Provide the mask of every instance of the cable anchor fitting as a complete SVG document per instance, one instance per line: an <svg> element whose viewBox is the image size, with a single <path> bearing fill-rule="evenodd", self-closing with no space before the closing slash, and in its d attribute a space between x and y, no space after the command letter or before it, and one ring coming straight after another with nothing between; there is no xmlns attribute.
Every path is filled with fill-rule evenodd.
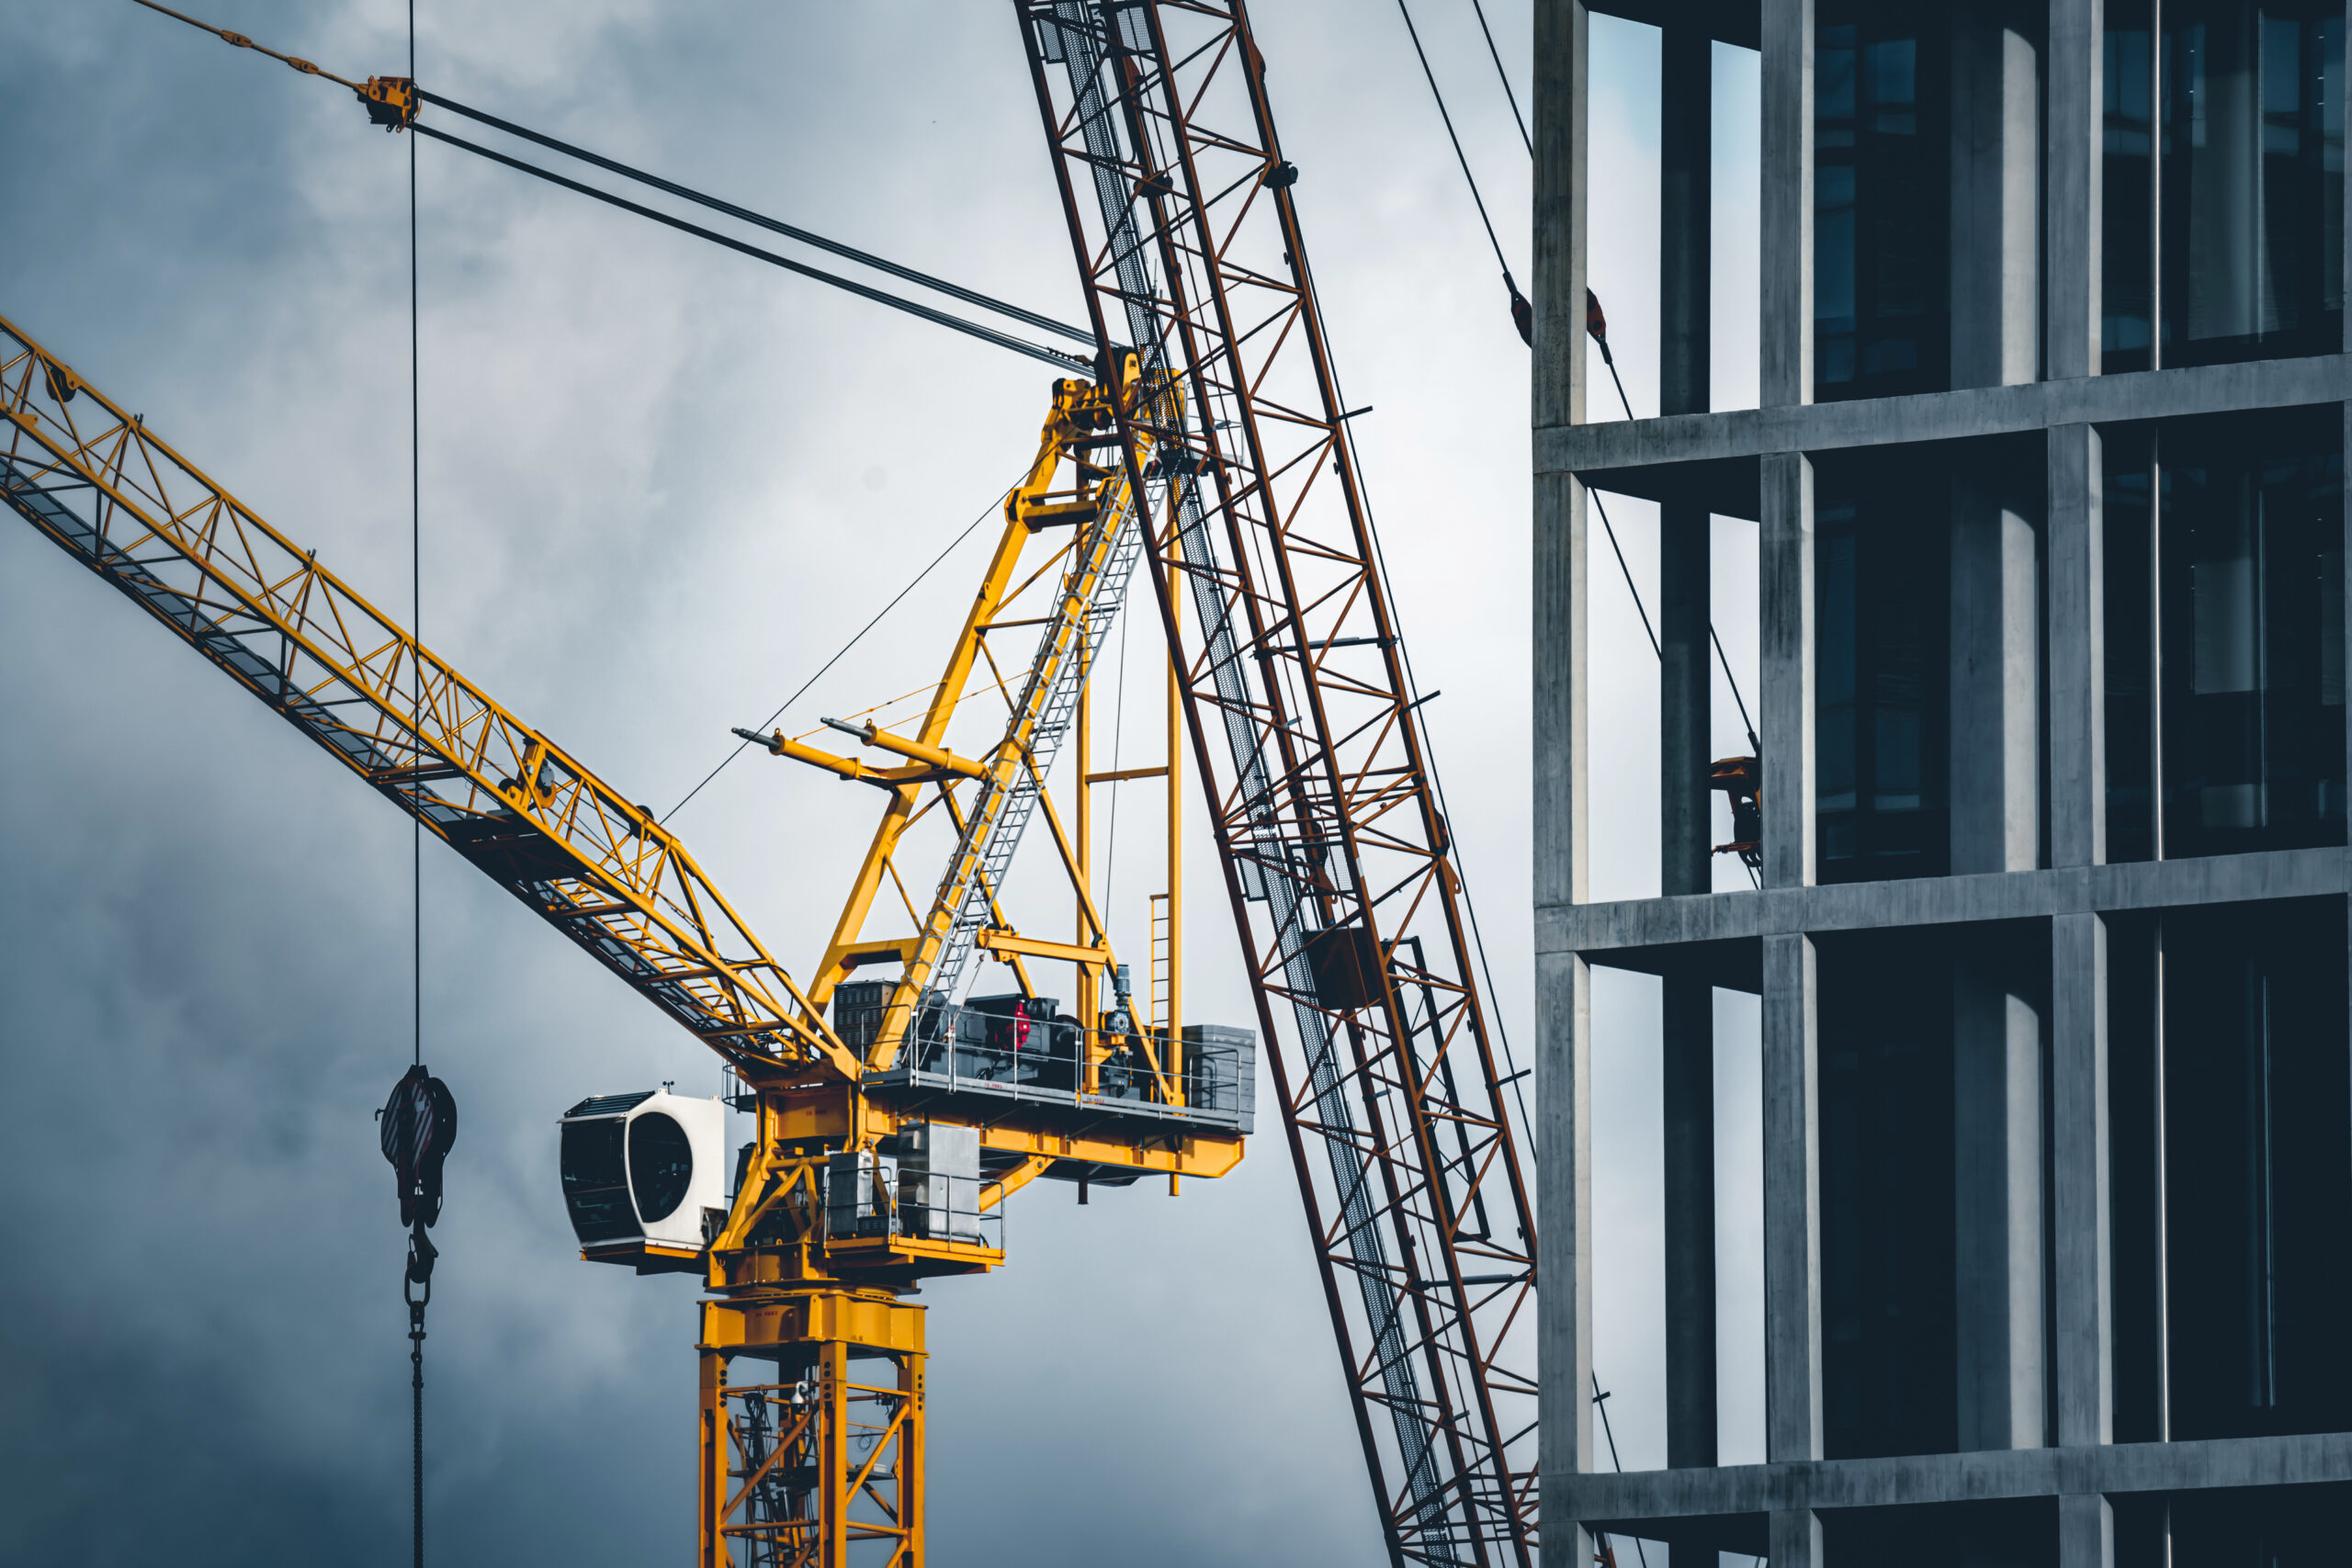
<svg viewBox="0 0 2352 1568"><path fill-rule="evenodd" d="M396 133L409 128L415 120L420 106L418 90L413 79L393 76L373 76L354 90L367 110L371 123L385 128L389 133Z"/></svg>

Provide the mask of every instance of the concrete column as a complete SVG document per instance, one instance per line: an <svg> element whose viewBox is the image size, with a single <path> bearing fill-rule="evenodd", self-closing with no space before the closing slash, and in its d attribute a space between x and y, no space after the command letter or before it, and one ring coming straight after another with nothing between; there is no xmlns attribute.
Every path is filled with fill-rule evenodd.
<svg viewBox="0 0 2352 1568"><path fill-rule="evenodd" d="M1538 1297L1539 1450L1544 1568L1590 1568L1591 1538L1573 1515L1566 1478L1592 1468L1589 1121L1589 976L1582 958L1570 953L1540 958L1537 976L1538 1200L1544 1217L1544 1281ZM1537 428L1584 420L1588 15L1579 0L1537 0L1533 18L1534 209L1532 295L1535 321L1531 416ZM1572 475L1536 479L1534 533L1534 901L1538 907L1582 900L1586 886L1586 495Z"/></svg>
<svg viewBox="0 0 2352 1568"><path fill-rule="evenodd" d="M1587 499L1583 486L1569 475L1537 476L1534 495L1533 686L1534 826L1533 899L1537 908L1583 900L1586 886ZM1534 15L1534 261L1532 293L1535 314L1532 419L1537 427L1578 423L1584 418L1588 16L1579 0L1539 0Z"/></svg>
<svg viewBox="0 0 2352 1568"><path fill-rule="evenodd" d="M1770 1564L1774 1568L1822 1568L1824 1558L1823 1537L1818 1517L1808 1509L1788 1509L1772 1512L1769 1527Z"/></svg>
<svg viewBox="0 0 2352 1568"><path fill-rule="evenodd" d="M1660 507L1660 762L1661 895L1707 894L1712 888L1713 803L1707 784L1711 731L1710 561L1712 519L1704 502L1668 501Z"/></svg>
<svg viewBox="0 0 2352 1568"><path fill-rule="evenodd" d="M1536 428L1584 423L1587 342L1584 327L1587 282L1588 10L1579 0L1537 0L1533 18L1533 116L1534 165L1532 302L1534 317L1532 422Z"/></svg>
<svg viewBox="0 0 2352 1568"><path fill-rule="evenodd" d="M1574 953L1539 956L1537 970L1538 1201L1543 1217L1541 1288L1538 1292L1539 1447L1544 1568L1591 1568L1589 1539L1573 1515L1571 1477L1594 1469L1594 1417L1589 1395L1591 1373L1590 998L1589 965Z"/></svg>
<svg viewBox="0 0 2352 1568"><path fill-rule="evenodd" d="M1708 975L1673 967L1663 980L1663 1117L1666 1371L1668 1466L1674 1469L1711 1467L1718 1463L1716 1357L1713 986Z"/></svg>
<svg viewBox="0 0 2352 1568"><path fill-rule="evenodd" d="M2104 0L2049 0L2046 111L2050 149L2047 164L2047 209L2049 214L2046 376L2055 379L2098 374L2101 307Z"/></svg>
<svg viewBox="0 0 2352 1568"><path fill-rule="evenodd" d="M1660 310L1659 412L1664 415L1702 412L1711 405L1711 307L1712 29L1697 23L1668 19L1663 28L1661 69Z"/></svg>
<svg viewBox="0 0 2352 1568"><path fill-rule="evenodd" d="M1583 486L1571 475L1539 475L1534 481L1532 631L1533 897L1536 908L1582 902L1587 895L1589 805L1587 748L1589 701L1588 658L1588 498Z"/></svg>
<svg viewBox="0 0 2352 1568"><path fill-rule="evenodd" d="M2056 1434L2060 1446L2092 1446L2112 1441L2112 1340L2106 923L2097 913L2058 915L2052 921L2052 1112L2054 1259Z"/></svg>
<svg viewBox="0 0 2352 1568"><path fill-rule="evenodd" d="M2111 1506L2104 1496L2095 1494L2063 1495L2059 1501L2060 1546L2058 1568L2114 1568L2114 1530Z"/></svg>
<svg viewBox="0 0 2352 1568"><path fill-rule="evenodd" d="M1813 400L1813 296L1815 0L1761 0L1760 208L1759 401L1766 408L1808 403Z"/></svg>
<svg viewBox="0 0 2352 1568"><path fill-rule="evenodd" d="M1960 932L1954 971L1954 1122L1959 1448L1963 1451L2033 1448L2047 1444L2043 1206L2042 1021L2029 964L2006 932L1996 930Z"/></svg>
<svg viewBox="0 0 2352 1568"><path fill-rule="evenodd" d="M1773 453L1759 458L1760 523L1759 590L1765 886L1809 886L1815 875L1815 619L1813 466L1803 453Z"/></svg>
<svg viewBox="0 0 2352 1568"><path fill-rule="evenodd" d="M1951 870L1955 874L2032 870L2040 857L2041 644L2037 543L2033 524L2004 501L1998 475L1982 462L1964 459L1956 468L1952 491L1950 694Z"/></svg>
<svg viewBox="0 0 2352 1568"><path fill-rule="evenodd" d="M1762 958L1762 1095L1767 1461L1778 1463L1820 1459L1823 1451L1821 1351L1817 962L1812 938L1802 934L1764 936Z"/></svg>
<svg viewBox="0 0 2352 1568"><path fill-rule="evenodd" d="M2096 426L2053 426L2047 434L2050 700L2052 706L2049 732L2052 865L2062 868L2100 863L2106 859L2104 690L2103 446Z"/></svg>
<svg viewBox="0 0 2352 1568"><path fill-rule="evenodd" d="M2040 356L2041 85L2038 78L2042 27L2026 0L2005 0L1993 5L1957 8L1952 23L1951 232L1953 237L1951 279L1951 386L1957 388L2016 384L2036 379Z"/></svg>

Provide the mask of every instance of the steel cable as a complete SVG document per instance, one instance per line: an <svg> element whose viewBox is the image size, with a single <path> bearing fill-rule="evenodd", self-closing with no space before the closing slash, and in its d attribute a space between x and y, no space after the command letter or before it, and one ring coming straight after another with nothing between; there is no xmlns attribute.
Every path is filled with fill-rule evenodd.
<svg viewBox="0 0 2352 1568"><path fill-rule="evenodd" d="M769 231L1091 347L1094 342L1092 333L768 217L515 124L420 88L419 99L571 157Z"/></svg>
<svg viewBox="0 0 2352 1568"><path fill-rule="evenodd" d="M613 194L418 122L408 128L417 135L431 138L666 226L952 330L1047 363L1067 373L1091 377L1094 368L1091 359L1027 341L788 258Z"/></svg>
<svg viewBox="0 0 2352 1568"><path fill-rule="evenodd" d="M958 547L969 535L1010 497L1014 487L1008 487L989 507L973 519L951 542L831 657L813 673L763 721L760 728L769 728L829 671L858 645L861 640ZM659 819L664 824L706 787L751 744L748 740L740 742L718 765Z"/></svg>

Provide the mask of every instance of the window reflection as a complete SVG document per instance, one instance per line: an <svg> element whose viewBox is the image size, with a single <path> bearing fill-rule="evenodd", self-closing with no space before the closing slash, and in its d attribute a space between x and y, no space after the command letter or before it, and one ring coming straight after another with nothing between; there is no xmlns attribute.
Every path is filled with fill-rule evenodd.
<svg viewBox="0 0 2352 1568"><path fill-rule="evenodd" d="M2105 41L2102 366L2119 370L2334 352L2341 345L2344 10L2312 0L2174 0L2162 7L2160 45L2146 0L2109 0Z"/></svg>
<svg viewBox="0 0 2352 1568"><path fill-rule="evenodd" d="M2163 594L2165 852L2176 856L2342 842L2344 830L2340 434L2333 406L2315 417L2204 422L2163 433L2157 453Z"/></svg>
<svg viewBox="0 0 2352 1568"><path fill-rule="evenodd" d="M1824 400L1943 389L1948 384L1950 361L1947 83L1950 69L1942 7L1928 6L1860 6L1827 0L1820 6L1815 64L1815 397Z"/></svg>
<svg viewBox="0 0 2352 1568"><path fill-rule="evenodd" d="M1823 460L1816 477L1816 748L1817 874L1824 883L1942 874L1949 865L1946 668L1950 555L1948 475L1914 448L1891 460L1856 456Z"/></svg>

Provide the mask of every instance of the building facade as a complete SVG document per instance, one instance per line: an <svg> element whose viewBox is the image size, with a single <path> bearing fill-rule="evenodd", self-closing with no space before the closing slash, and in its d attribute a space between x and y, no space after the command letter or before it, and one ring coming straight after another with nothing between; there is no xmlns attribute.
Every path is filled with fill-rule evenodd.
<svg viewBox="0 0 2352 1568"><path fill-rule="evenodd" d="M1624 0L1597 8L1661 27L1661 418L1622 423L1586 400L1587 7L1538 0L1535 393L1535 886L1544 1240L1544 1536L1547 1564L1585 1568L1594 1530L1769 1557L1777 1568L1958 1563L2278 1568L2352 1562L2352 1041L2347 1041L2346 624L2345 4L2335 0ZM1663 989L1668 1469L1618 1476L1596 1462L1591 1410L1590 966L1657 974ZM1661 889L1656 900L1588 900L1588 486L1661 504ZM1766 1463L1717 1462L1712 990L1761 994ZM1710 892L1708 531L1715 515L1759 529L1761 887ZM1761 51L1760 408L1709 412L1710 75L1716 42Z"/></svg>

